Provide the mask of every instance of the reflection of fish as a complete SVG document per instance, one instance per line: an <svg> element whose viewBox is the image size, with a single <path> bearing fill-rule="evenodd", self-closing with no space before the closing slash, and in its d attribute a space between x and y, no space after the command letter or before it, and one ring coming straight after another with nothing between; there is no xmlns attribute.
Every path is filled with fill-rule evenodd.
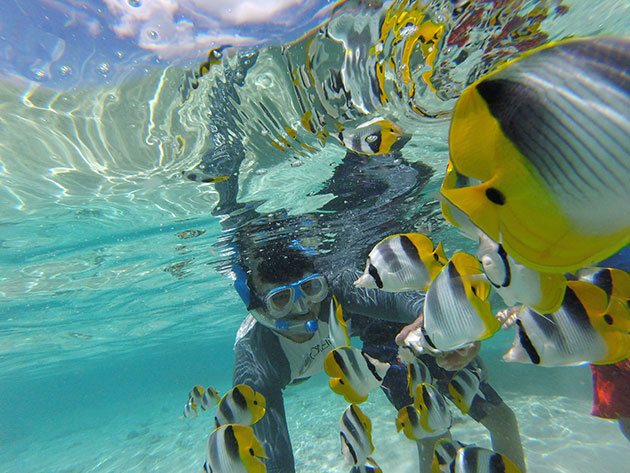
<svg viewBox="0 0 630 473"><path fill-rule="evenodd" d="M341 451L347 463L354 465L364 465L370 455L374 450L371 432L372 428L370 419L364 414L358 406L352 404L343 412L340 422L340 429Z"/></svg>
<svg viewBox="0 0 630 473"><path fill-rule="evenodd" d="M457 455L458 450L464 447L465 445L458 441L447 438L442 438L435 443L431 473L452 473L451 467ZM491 469L489 473L494 473Z"/></svg>
<svg viewBox="0 0 630 473"><path fill-rule="evenodd" d="M329 336L335 347L350 346L350 339L348 332L347 325L343 315L342 306L334 295L331 299L328 324L329 326Z"/></svg>
<svg viewBox="0 0 630 473"><path fill-rule="evenodd" d="M527 363L545 366L568 366L586 363L609 364L620 361L630 356L630 334L628 330L629 322L627 307L609 306L607 295L604 290L590 283L582 281L569 281L562 306L559 310L552 314L540 314L528 308L523 308L517 316L517 332L512 347L503 357L505 361Z"/></svg>
<svg viewBox="0 0 630 473"><path fill-rule="evenodd" d="M327 354L324 363L325 372L330 376L329 385L334 392L343 396L349 403L360 403L366 400L369 393L380 385L390 365L373 358L353 346L336 348Z"/></svg>
<svg viewBox="0 0 630 473"><path fill-rule="evenodd" d="M429 437L441 435L448 431L451 425L452 417L444 398L432 385L426 384L422 384L417 386L414 398L414 404L406 406L400 409L396 421L396 426L398 431L402 430L406 437L412 440L418 440Z"/></svg>
<svg viewBox="0 0 630 473"><path fill-rule="evenodd" d="M500 327L500 323L493 314L488 297L490 292L490 285L482 274L479 262L470 254L459 252L454 254L452 258L432 283L426 295L424 310L424 324L423 335L430 348L446 351L459 348L471 342L488 338L494 334Z"/></svg>
<svg viewBox="0 0 630 473"><path fill-rule="evenodd" d="M517 60L509 62L470 86L462 93L454 109L449 138L450 159L456 172L480 183L469 186L457 187L445 181L441 191L444 197L470 217L473 222L494 240L502 243L508 253L527 266L543 271L562 272L574 270L603 259L630 242L630 207L626 204L630 191L630 118L630 83L626 72L630 58L630 38L591 38L552 43L527 53Z"/></svg>
<svg viewBox="0 0 630 473"><path fill-rule="evenodd" d="M409 136L405 135L400 127L392 121L377 117L354 128L341 128L338 134L339 141L349 150L359 154L374 155L386 154L392 151L401 149L404 144L409 140Z"/></svg>
<svg viewBox="0 0 630 473"><path fill-rule="evenodd" d="M458 372L451 380L448 386L449 393L453 402L460 410L464 414L468 414L474 398L478 395L483 396L479 389L481 381L479 373L475 370L464 368Z"/></svg>
<svg viewBox="0 0 630 473"><path fill-rule="evenodd" d="M266 409L266 401L263 395L256 391L246 384L238 384L225 394L219 402L215 417L215 423L216 427L227 424L232 424L251 425L259 421L265 413Z"/></svg>
<svg viewBox="0 0 630 473"><path fill-rule="evenodd" d="M266 458L263 446L255 436L253 430L250 426L228 424L217 428L210 434L207 446L207 460L204 466L205 471L209 473L263 473L267 471L265 464L260 460Z"/></svg>
<svg viewBox="0 0 630 473"><path fill-rule="evenodd" d="M494 241L484 233L479 230L479 246L477 252L477 257L481 263L484 272L488 280L502 298L507 306L513 306L523 304L543 313L549 313L558 309L561 305L566 287L566 279L564 275L559 273L545 273L534 270L521 264L507 254L503 246Z"/></svg>
<svg viewBox="0 0 630 473"><path fill-rule="evenodd" d="M354 284L358 287L371 288L377 288L389 292L414 291L426 291L430 283L440 271L447 261L441 243L434 247L433 242L425 235L418 233L409 233L392 235L379 242L371 251L368 256L364 273Z"/></svg>
<svg viewBox="0 0 630 473"><path fill-rule="evenodd" d="M228 180L230 176L226 175L212 176L204 173L199 170L191 170L193 171L182 172L182 175L186 178L193 181L204 183L209 183L214 184L222 182Z"/></svg>
<svg viewBox="0 0 630 473"><path fill-rule="evenodd" d="M458 450L452 470L455 473L521 473L521 470L506 456L484 448L471 446L467 446Z"/></svg>

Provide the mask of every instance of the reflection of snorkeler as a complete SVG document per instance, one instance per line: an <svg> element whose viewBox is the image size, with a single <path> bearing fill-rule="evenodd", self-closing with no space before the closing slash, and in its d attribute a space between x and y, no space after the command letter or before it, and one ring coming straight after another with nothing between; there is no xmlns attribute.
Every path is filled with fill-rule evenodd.
<svg viewBox="0 0 630 473"><path fill-rule="evenodd" d="M359 290L352 285L359 273L353 269L371 244L394 232L411 231L422 209L417 204L423 186L430 176L430 169L420 164L410 164L390 156L375 156L369 159L349 154L322 193L331 193L337 196L322 209L335 212L321 215L277 220L267 219L261 224L261 216L232 200L237 192L222 187L238 182L232 179L217 186L222 198L218 209L231 214L223 223L227 229L235 228L233 246L237 248L239 262L232 267L237 276L235 286L251 313L240 327L235 346L234 384L245 382L264 395L267 401L267 415L253 427L257 436L267 447L267 471L287 473L294 471L294 460L285 415L282 391L289 385L302 381L322 370L325 357L334 347L329 337L327 322L330 296L335 293L350 321L351 335L360 335L369 354L384 361L393 361L397 350L393 339L400 329L417 318L422 309L424 298L421 293L386 293L374 290ZM514 415L488 385L486 398L475 402L470 414L489 428L497 449L523 465L523 456ZM398 364L384 379L383 390L397 409L411 403L405 379ZM322 246L329 245L326 252L315 251L302 245L311 237L320 242L332 235L341 235L332 242L323 242ZM423 468L430 466L434 439L420 442ZM443 363L466 365L477 352L473 349L460 360L444 357ZM448 373L429 361L437 377L448 381Z"/></svg>

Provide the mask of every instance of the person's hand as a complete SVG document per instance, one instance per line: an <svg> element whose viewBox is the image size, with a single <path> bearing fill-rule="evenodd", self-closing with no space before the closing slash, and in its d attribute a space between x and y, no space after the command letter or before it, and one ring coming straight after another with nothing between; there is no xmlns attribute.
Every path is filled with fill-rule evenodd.
<svg viewBox="0 0 630 473"><path fill-rule="evenodd" d="M403 346L405 345L405 340L409 335L411 333L421 328L424 320L422 312L415 321L408 325L402 328L395 338L396 345Z"/></svg>
<svg viewBox="0 0 630 473"><path fill-rule="evenodd" d="M496 316L502 326L502 329L507 330L516 322L518 314L522 311L523 306L516 306L504 310L497 313Z"/></svg>
<svg viewBox="0 0 630 473"><path fill-rule="evenodd" d="M435 358L436 362L439 366L448 371L457 371L462 369L480 352L480 342L473 342L457 350L440 353Z"/></svg>

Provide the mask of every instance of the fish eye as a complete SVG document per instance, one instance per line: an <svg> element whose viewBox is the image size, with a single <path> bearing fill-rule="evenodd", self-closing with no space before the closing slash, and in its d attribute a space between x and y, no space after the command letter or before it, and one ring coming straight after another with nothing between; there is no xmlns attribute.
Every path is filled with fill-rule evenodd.
<svg viewBox="0 0 630 473"><path fill-rule="evenodd" d="M340 378L339 383L343 385L344 384L345 384L343 380L341 379Z"/></svg>
<svg viewBox="0 0 630 473"><path fill-rule="evenodd" d="M614 321L611 315L609 314L605 314L603 318L604 318L604 320L608 325L612 325Z"/></svg>
<svg viewBox="0 0 630 473"><path fill-rule="evenodd" d="M250 447L249 452L251 456L255 456L255 453L253 448L251 448Z"/></svg>

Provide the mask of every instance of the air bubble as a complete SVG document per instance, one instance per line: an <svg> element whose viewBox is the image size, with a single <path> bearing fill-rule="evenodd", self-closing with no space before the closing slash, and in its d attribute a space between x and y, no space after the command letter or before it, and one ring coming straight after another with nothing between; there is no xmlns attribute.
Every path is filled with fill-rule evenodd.
<svg viewBox="0 0 630 473"><path fill-rule="evenodd" d="M62 76L66 76L71 74L72 72L72 70L70 66L66 65L62 65L59 69L59 71Z"/></svg>
<svg viewBox="0 0 630 473"><path fill-rule="evenodd" d="M151 40L156 41L159 39L159 34L158 32L154 30L151 30L147 32L147 35Z"/></svg>
<svg viewBox="0 0 630 473"><path fill-rule="evenodd" d="M110 66L108 63L104 62L100 64L99 64L97 69L98 69L99 72L104 75L108 74L110 70Z"/></svg>

